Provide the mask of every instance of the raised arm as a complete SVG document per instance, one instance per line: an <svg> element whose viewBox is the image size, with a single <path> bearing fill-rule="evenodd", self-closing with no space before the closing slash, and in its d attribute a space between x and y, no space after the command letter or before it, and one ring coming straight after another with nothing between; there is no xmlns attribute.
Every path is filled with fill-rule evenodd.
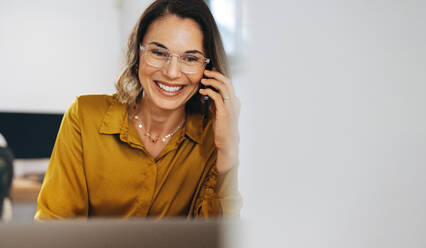
<svg viewBox="0 0 426 248"><path fill-rule="evenodd" d="M223 173L219 173L215 164L210 167L211 167L202 185L195 203L193 215L197 218L226 217L239 217L242 204L242 199L238 189L238 166L235 166ZM211 162L215 163L215 160Z"/></svg>

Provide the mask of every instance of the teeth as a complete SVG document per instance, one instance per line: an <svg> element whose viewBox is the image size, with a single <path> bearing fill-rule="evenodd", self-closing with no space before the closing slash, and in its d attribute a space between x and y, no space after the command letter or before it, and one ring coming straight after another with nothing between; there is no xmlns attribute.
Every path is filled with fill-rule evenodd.
<svg viewBox="0 0 426 248"><path fill-rule="evenodd" d="M164 90L170 92L176 92L183 88L183 86L172 87L168 86L162 84L157 82L157 85Z"/></svg>

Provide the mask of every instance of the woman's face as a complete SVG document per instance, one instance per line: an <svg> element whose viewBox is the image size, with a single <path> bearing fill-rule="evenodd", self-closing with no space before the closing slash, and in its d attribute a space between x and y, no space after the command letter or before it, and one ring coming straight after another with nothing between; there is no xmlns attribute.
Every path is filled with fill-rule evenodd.
<svg viewBox="0 0 426 248"><path fill-rule="evenodd" d="M204 70L191 74L186 74L181 71L179 62L177 56L172 56L169 62L165 64L162 68L156 68L147 64L140 50L140 58L138 76L144 90L144 99L159 108L167 110L175 110L184 107L186 103L196 92ZM142 42L142 46L152 45L167 48L170 53L180 55L186 52L191 52L198 51L204 54L203 43L203 34L198 24L191 19L187 18L183 19L174 15L169 15L165 17L158 19L151 23L146 33Z"/></svg>

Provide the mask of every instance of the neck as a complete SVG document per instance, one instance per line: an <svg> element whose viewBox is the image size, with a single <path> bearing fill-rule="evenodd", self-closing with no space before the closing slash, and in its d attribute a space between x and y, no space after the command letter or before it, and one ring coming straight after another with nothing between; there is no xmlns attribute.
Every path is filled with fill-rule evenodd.
<svg viewBox="0 0 426 248"><path fill-rule="evenodd" d="M136 105L136 109L135 114L139 116L142 120L145 130L150 133L157 136L163 136L175 130L177 126L181 124L185 115L185 107L180 108L175 110L167 110L161 109L155 106L149 101L146 98L142 97L140 101Z"/></svg>

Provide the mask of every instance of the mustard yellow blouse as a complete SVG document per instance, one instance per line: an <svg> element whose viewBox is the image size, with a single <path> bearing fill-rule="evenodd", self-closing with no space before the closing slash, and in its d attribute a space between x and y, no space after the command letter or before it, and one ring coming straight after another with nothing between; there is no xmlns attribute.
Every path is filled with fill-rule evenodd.
<svg viewBox="0 0 426 248"><path fill-rule="evenodd" d="M215 165L216 153L212 123L200 114L187 115L185 124L171 139L159 156L155 159L146 151L134 127L128 119L127 106L116 101L113 96L103 95L79 96L65 114L61 125L39 196L35 220L58 218L115 217L141 217L150 216L158 218L173 216L202 217L239 215L241 204L241 198L237 188L237 166L224 174L218 175Z"/></svg>

